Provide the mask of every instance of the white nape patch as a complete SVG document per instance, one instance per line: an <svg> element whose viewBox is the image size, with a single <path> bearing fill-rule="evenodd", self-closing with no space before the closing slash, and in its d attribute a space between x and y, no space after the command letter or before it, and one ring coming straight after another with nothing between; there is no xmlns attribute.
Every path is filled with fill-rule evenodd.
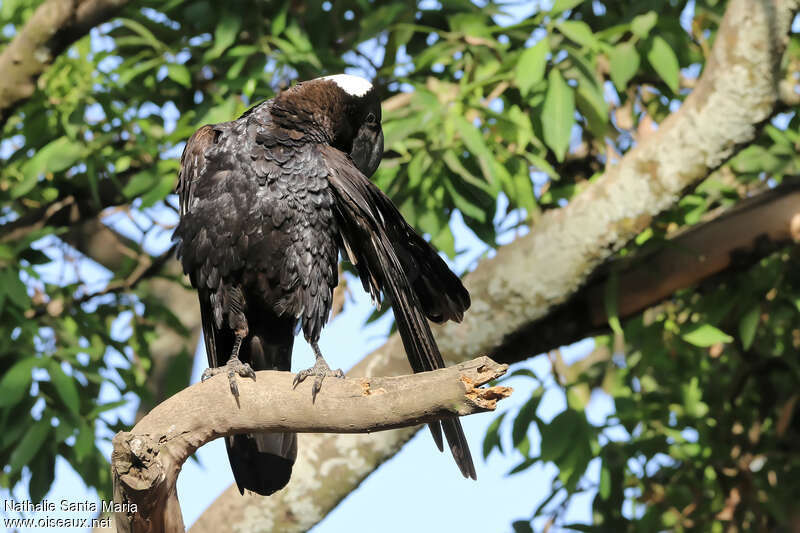
<svg viewBox="0 0 800 533"><path fill-rule="evenodd" d="M358 76L346 74L338 74L320 78L320 79L333 81L343 90L351 96L362 97L368 93L372 88L372 84L367 80Z"/></svg>

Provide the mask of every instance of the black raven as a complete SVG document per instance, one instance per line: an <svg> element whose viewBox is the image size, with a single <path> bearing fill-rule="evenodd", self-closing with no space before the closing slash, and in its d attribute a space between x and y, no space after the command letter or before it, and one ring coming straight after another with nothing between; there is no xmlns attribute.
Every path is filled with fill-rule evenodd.
<svg viewBox="0 0 800 533"><path fill-rule="evenodd" d="M221 372L228 374L233 395L238 395L235 375L255 377L253 369L289 370L294 336L300 328L317 356L314 366L297 374L295 384L313 375L312 400L316 395L325 376L343 376L341 370L331 371L316 344L331 309L333 288L337 285L339 251L355 265L365 289L377 303L382 292L390 300L402 341L415 373L445 366L427 321L459 321L470 304L469 294L432 247L409 226L389 199L368 179L378 167L383 151L380 99L369 81L350 75L336 75L301 83L250 109L235 121L203 126L188 140L182 156L179 182L180 220L173 237L179 241L178 256L199 296L209 368L203 378ZM289 479L297 450L295 434L241 434L225 439L237 487L268 495L285 486ZM477 477L468 446L457 416L429 425L438 447L442 450L442 428L463 476Z"/></svg>

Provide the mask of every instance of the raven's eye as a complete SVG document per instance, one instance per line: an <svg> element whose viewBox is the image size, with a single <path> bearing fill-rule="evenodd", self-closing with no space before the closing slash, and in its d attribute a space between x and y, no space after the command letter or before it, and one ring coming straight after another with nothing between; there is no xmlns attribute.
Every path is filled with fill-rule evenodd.
<svg viewBox="0 0 800 533"><path fill-rule="evenodd" d="M374 124L375 124L376 120L375 114L370 112L367 116L366 119L366 123L371 125Z"/></svg>

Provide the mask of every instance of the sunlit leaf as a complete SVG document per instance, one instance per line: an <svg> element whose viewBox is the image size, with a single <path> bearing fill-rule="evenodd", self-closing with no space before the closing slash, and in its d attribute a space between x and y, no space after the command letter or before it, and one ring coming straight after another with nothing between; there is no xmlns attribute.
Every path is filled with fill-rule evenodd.
<svg viewBox="0 0 800 533"><path fill-rule="evenodd" d="M610 54L610 74L613 82L617 89L621 91L625 89L628 83L639 69L640 61L640 57L633 43L625 42L614 47Z"/></svg>
<svg viewBox="0 0 800 533"><path fill-rule="evenodd" d="M556 0L553 4L553 6L550 11L551 15L556 15L562 12L572 8L582 3L585 0Z"/></svg>
<svg viewBox="0 0 800 533"><path fill-rule="evenodd" d="M580 45L591 48L595 48L599 43L593 34L590 27L585 22L568 20L570 21L563 21L556 24L559 31L571 40Z"/></svg>
<svg viewBox="0 0 800 533"><path fill-rule="evenodd" d="M218 57L236 40L236 36L241 26L241 20L238 16L228 13L224 13L217 25L214 35L213 47L205 54L205 59L210 60Z"/></svg>
<svg viewBox="0 0 800 533"><path fill-rule="evenodd" d="M574 117L575 106L573 89L566 83L558 70L553 69L548 76L548 86L541 118L544 135L544 140L553 151L559 161L563 161L570 141Z"/></svg>
<svg viewBox="0 0 800 533"><path fill-rule="evenodd" d="M644 14L636 16L631 23L631 30L635 35L641 39L647 38L650 32L655 25L658 17L654 11L650 11Z"/></svg>
<svg viewBox="0 0 800 533"><path fill-rule="evenodd" d="M26 195L36 184L39 177L46 172L54 173L63 171L71 167L80 159L84 152L84 146L66 137L60 137L38 150L22 167L23 181L15 186L11 192L12 199Z"/></svg>
<svg viewBox="0 0 800 533"><path fill-rule="evenodd" d="M523 95L527 95L535 84L543 80L549 48L547 39L542 39L533 46L526 49L521 55L516 67L516 81Z"/></svg>
<svg viewBox="0 0 800 533"><path fill-rule="evenodd" d="M648 62L674 93L677 93L679 88L679 65L678 60L674 52L667 42L661 36L657 36L652 39L647 55Z"/></svg>
<svg viewBox="0 0 800 533"><path fill-rule="evenodd" d="M733 338L710 324L703 324L682 335L682 338L689 343L699 347L708 347L718 343L728 343L733 341Z"/></svg>
<svg viewBox="0 0 800 533"><path fill-rule="evenodd" d="M187 88L191 86L191 75L189 70L186 66L181 64L172 63L167 66L168 77L174 81L182 85Z"/></svg>

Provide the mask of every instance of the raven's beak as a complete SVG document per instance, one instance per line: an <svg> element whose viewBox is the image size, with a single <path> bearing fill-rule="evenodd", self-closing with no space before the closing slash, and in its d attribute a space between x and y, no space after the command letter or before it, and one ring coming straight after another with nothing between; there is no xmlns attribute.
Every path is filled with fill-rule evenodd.
<svg viewBox="0 0 800 533"><path fill-rule="evenodd" d="M377 170L382 158L384 150L384 136L381 128L379 128L376 140L372 147L372 150L370 154L366 176L369 177Z"/></svg>

